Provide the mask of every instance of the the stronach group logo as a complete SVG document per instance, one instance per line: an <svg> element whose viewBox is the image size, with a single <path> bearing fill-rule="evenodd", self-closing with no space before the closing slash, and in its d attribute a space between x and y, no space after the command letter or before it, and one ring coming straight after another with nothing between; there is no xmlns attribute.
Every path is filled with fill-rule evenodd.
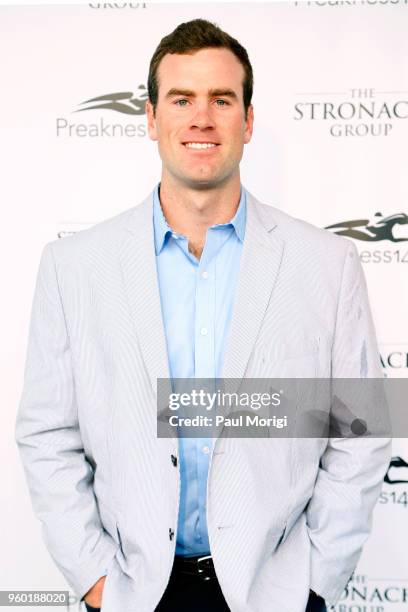
<svg viewBox="0 0 408 612"><path fill-rule="evenodd" d="M334 612L384 612L392 609L391 604L398 605L398 610L401 609L401 605L408 603L408 580L392 578L390 580L384 579L379 580L363 574L353 574L342 594L338 603L330 609Z"/></svg>
<svg viewBox="0 0 408 612"><path fill-rule="evenodd" d="M380 356L381 364L385 377L390 378L408 378L408 343L390 344L380 344Z"/></svg>
<svg viewBox="0 0 408 612"><path fill-rule="evenodd" d="M294 104L294 110L293 119L297 122L309 122L322 124L327 127L330 135L334 137L347 137L388 136L400 122L408 119L408 92L377 91L373 88L353 88L347 91L323 93L315 92L295 94L297 98L303 98Z"/></svg>
<svg viewBox="0 0 408 612"><path fill-rule="evenodd" d="M123 120L123 115L126 119L130 116L145 116L145 104L148 97L147 88L140 84L136 93L129 91L110 93L91 98L81 102L73 113L81 113L85 111L98 111L102 113L96 121L74 122L65 117L59 117L56 121L56 137L77 137L81 138L88 137L94 138L99 137L146 137L146 127L144 123L138 124ZM114 111L122 120L114 123L107 119Z"/></svg>
<svg viewBox="0 0 408 612"><path fill-rule="evenodd" d="M359 241L368 242L377 242L387 241L393 243L408 242L408 216L405 212L400 212L385 216L381 212L376 212L373 219L353 219L340 222L326 226L326 229L338 235L345 236ZM408 263L408 249L400 249L384 249L366 250L360 251L360 260L364 263Z"/></svg>

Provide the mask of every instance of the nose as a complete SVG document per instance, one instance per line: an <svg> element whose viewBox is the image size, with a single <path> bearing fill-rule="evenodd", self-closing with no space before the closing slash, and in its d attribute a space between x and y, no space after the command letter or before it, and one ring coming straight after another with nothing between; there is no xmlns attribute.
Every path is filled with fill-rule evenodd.
<svg viewBox="0 0 408 612"><path fill-rule="evenodd" d="M204 102L200 103L196 103L195 112L192 118L191 123L191 127L196 127L203 130L204 129L211 128L215 127L215 123L212 114L212 110L208 102Z"/></svg>

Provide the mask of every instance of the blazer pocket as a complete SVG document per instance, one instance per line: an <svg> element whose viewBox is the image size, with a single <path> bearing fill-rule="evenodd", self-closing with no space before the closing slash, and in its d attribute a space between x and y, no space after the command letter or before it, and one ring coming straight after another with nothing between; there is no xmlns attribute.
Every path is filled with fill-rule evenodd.
<svg viewBox="0 0 408 612"><path fill-rule="evenodd" d="M111 510L105 505L105 503L98 499L98 507L101 521L104 528L114 539L115 537L115 528L116 522L115 517Z"/></svg>
<svg viewBox="0 0 408 612"><path fill-rule="evenodd" d="M266 544L269 555L273 555L277 552L284 541L286 536L287 524L285 523L280 533L273 531L269 532L266 539Z"/></svg>
<svg viewBox="0 0 408 612"><path fill-rule="evenodd" d="M320 337L313 337L308 339L303 338L302 340L295 344L282 341L282 342L260 340L254 348L252 355L254 363L260 367L268 365L277 364L289 359L294 359L317 355L320 349Z"/></svg>
<svg viewBox="0 0 408 612"><path fill-rule="evenodd" d="M123 546L122 540L120 532L118 523L116 523L116 531L118 543L123 556L125 556Z"/></svg>
<svg viewBox="0 0 408 612"><path fill-rule="evenodd" d="M277 544L276 548L280 548L279 547L285 540L286 538L287 526L285 523L285 525L282 532Z"/></svg>
<svg viewBox="0 0 408 612"><path fill-rule="evenodd" d="M289 513L287 518L281 539L280 544L281 545L285 542L294 529L296 529L296 526L301 517L303 513L298 511L300 510L296 509Z"/></svg>

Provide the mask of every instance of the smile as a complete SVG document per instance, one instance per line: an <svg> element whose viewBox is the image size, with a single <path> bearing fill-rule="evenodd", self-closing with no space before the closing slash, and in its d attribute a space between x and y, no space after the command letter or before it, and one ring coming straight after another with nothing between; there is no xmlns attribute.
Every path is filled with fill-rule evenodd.
<svg viewBox="0 0 408 612"><path fill-rule="evenodd" d="M219 145L215 143L202 143L190 142L183 143L183 144L186 148L195 149L207 149L215 147Z"/></svg>

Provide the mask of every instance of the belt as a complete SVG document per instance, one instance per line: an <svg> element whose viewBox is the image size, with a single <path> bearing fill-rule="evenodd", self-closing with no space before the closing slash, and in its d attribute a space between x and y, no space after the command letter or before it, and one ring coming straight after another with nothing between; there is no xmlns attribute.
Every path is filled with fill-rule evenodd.
<svg viewBox="0 0 408 612"><path fill-rule="evenodd" d="M211 554L206 556L194 557L175 556L174 560L173 569L174 571L178 572L199 578L202 580L207 581L212 579L216 579L216 574Z"/></svg>

